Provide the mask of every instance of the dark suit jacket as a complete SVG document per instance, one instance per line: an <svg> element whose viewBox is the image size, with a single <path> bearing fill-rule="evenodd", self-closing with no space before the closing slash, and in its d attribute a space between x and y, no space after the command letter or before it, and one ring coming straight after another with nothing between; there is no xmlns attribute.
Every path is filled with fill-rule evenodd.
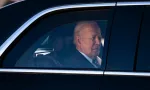
<svg viewBox="0 0 150 90"><path fill-rule="evenodd" d="M68 68L95 68L82 54L77 50L73 50L75 51L69 52L73 54L68 54L68 55L64 60L63 65L62 63L63 67Z"/></svg>

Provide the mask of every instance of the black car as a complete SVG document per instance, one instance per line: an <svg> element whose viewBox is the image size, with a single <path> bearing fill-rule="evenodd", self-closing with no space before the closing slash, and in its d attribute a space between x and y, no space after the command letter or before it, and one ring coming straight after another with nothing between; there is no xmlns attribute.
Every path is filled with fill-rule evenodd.
<svg viewBox="0 0 150 90"><path fill-rule="evenodd" d="M49 1L36 1L23 1L7 7L0 9L0 27L1 31L0 42L0 63L1 67L0 72L0 85L1 89L10 89L27 90L58 89L74 89L107 90L125 90L129 89L134 90L149 90L150 65L149 56L150 44L149 40L150 36L150 25L148 24L150 20L150 6L149 8L150 2L149 1L129 2L101 2L97 0L89 1L85 0L77 1L61 1L57 2L57 0L53 2ZM102 60L100 68L87 68L83 66L82 68L63 67L62 61L63 57L69 57L75 47L73 42L74 38L74 29L78 21L95 21L99 26L101 30L101 42L100 52L99 56ZM59 57L59 60L48 59L50 60L48 61L44 59L48 56L54 56ZM56 67L48 66L53 62L49 61L52 60L57 63L62 64L62 66L54 66ZM59 55L55 53L59 51Z"/></svg>

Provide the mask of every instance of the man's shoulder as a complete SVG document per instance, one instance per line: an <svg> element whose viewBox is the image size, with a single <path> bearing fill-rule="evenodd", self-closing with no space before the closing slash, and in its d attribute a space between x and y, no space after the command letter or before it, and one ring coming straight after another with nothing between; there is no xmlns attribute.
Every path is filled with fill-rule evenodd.
<svg viewBox="0 0 150 90"><path fill-rule="evenodd" d="M85 59L83 55L77 50L75 50L77 49L73 50L69 53L65 59L72 59L79 60L79 57L81 59Z"/></svg>
<svg viewBox="0 0 150 90"><path fill-rule="evenodd" d="M89 63L87 59L86 61L86 58L77 50L75 51L69 56L64 59L63 65L68 68L93 68L93 67L90 63L90 61Z"/></svg>
<svg viewBox="0 0 150 90"><path fill-rule="evenodd" d="M65 56L64 61L66 63L74 63L82 59L83 59L85 58L81 55L82 54L78 52L80 51L75 50L69 53L69 54Z"/></svg>

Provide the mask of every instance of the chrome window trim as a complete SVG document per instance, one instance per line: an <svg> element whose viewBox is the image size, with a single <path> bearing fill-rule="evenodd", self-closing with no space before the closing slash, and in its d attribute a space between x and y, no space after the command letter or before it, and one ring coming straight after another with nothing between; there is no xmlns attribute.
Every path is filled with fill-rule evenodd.
<svg viewBox="0 0 150 90"><path fill-rule="evenodd" d="M18 29L2 44L0 48L0 57L3 53L9 46L22 32L30 25L39 18L44 15L48 13L53 12L59 10L73 9L74 7L74 9L77 8L89 8L98 7L115 6L116 3L94 3L90 4L82 4L68 5L60 6L49 8L38 13L31 18L26 22Z"/></svg>
<svg viewBox="0 0 150 90"><path fill-rule="evenodd" d="M0 73L32 73L30 74L34 73L39 74L37 73L46 74L69 74L84 75L103 75L103 71L99 71L85 70L55 70L41 69L0 69Z"/></svg>
<svg viewBox="0 0 150 90"><path fill-rule="evenodd" d="M120 6L129 6L142 5L150 5L150 1L142 1L140 2L117 2L117 4L115 5Z"/></svg>
<svg viewBox="0 0 150 90"><path fill-rule="evenodd" d="M112 71L106 71L105 70L104 75L115 76L137 76L146 77L150 77L150 73L146 72L126 72Z"/></svg>
<svg viewBox="0 0 150 90"><path fill-rule="evenodd" d="M5 5L2 7L0 7L0 9L2 9L15 4L25 1L26 0L21 0L13 3L7 4L9 5Z"/></svg>

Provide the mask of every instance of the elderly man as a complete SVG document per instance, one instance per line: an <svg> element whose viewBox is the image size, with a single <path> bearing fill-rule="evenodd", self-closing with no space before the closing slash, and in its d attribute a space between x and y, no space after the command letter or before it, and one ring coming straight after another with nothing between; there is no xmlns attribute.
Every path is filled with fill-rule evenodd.
<svg viewBox="0 0 150 90"><path fill-rule="evenodd" d="M77 24L74 31L74 45L75 43L76 50L72 52L69 52L72 54L70 55L65 59L64 64L66 67L71 68L100 68L102 60L98 57L99 53L100 53L101 37L101 31L97 23L93 21L84 21L77 23Z"/></svg>

